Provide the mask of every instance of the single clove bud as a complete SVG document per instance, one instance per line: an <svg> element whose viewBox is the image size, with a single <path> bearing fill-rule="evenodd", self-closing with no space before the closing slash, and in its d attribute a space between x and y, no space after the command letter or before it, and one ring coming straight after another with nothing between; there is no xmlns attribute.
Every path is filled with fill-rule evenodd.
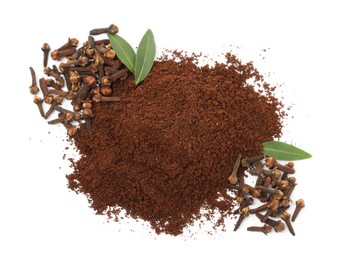
<svg viewBox="0 0 346 260"><path fill-rule="evenodd" d="M299 213L304 206L305 208L305 203L303 199L300 199L296 201L296 207L294 212L292 216L292 221L293 223L296 219Z"/></svg>
<svg viewBox="0 0 346 260"><path fill-rule="evenodd" d="M67 134L71 137L75 135L77 131L77 130L76 126L72 125L69 121L65 120L62 123L67 130Z"/></svg>
<svg viewBox="0 0 346 260"><path fill-rule="evenodd" d="M257 232L261 232L265 234L266 235L272 231L272 227L269 225L265 224L264 226L260 227L256 226L252 226L247 228L248 231Z"/></svg>
<svg viewBox="0 0 346 260"><path fill-rule="evenodd" d="M248 217L249 215L249 207L245 207L240 211L240 215L236 224L234 228L234 231L236 231L240 226L245 217Z"/></svg>
<svg viewBox="0 0 346 260"><path fill-rule="evenodd" d="M48 62L48 58L49 52L51 49L49 44L48 43L44 43L41 49L43 52L44 53L43 58L43 67L47 67Z"/></svg>
<svg viewBox="0 0 346 260"><path fill-rule="evenodd" d="M77 47L78 43L79 43L78 39L74 38L68 38L68 39L67 43L63 44L62 46L57 49L57 51L60 51L68 49L72 47Z"/></svg>
<svg viewBox="0 0 346 260"><path fill-rule="evenodd" d="M34 98L33 102L36 104L37 104L39 111L41 116L44 117L44 112L42 102L43 104L43 101L40 97L36 96L34 96Z"/></svg>
<svg viewBox="0 0 346 260"><path fill-rule="evenodd" d="M269 168L274 168L274 167L280 170L289 174L293 174L295 173L295 169L291 167L283 165L277 162L275 158L273 157L268 157L266 160L266 166Z"/></svg>
<svg viewBox="0 0 346 260"><path fill-rule="evenodd" d="M113 24L112 23L109 27L103 28L98 28L94 29L89 32L90 35L97 35L105 33L111 34L115 34L119 31L117 26Z"/></svg>
<svg viewBox="0 0 346 260"><path fill-rule="evenodd" d="M119 102L120 100L120 98L118 97L105 97L99 94L93 96L93 101L97 103L102 102Z"/></svg>
<svg viewBox="0 0 346 260"><path fill-rule="evenodd" d="M36 74L33 68L31 67L29 67L31 73L32 83L30 87L29 88L30 93L32 94L36 94L39 90L38 86L37 88L37 83Z"/></svg>
<svg viewBox="0 0 346 260"><path fill-rule="evenodd" d="M276 221L270 218L267 218L264 222L265 224L267 224L274 228L274 231L277 232L282 232L285 228L285 224L280 220ZM264 215L260 214L261 213L256 213L256 217L258 217L261 221L262 223L263 221L262 220L264 217Z"/></svg>
<svg viewBox="0 0 346 260"><path fill-rule="evenodd" d="M281 219L285 222L287 227L288 227L290 233L294 236L295 236L295 232L292 225L290 221L290 214L285 211L282 214Z"/></svg>
<svg viewBox="0 0 346 260"><path fill-rule="evenodd" d="M261 156L249 157L242 159L241 163L243 167L249 168L251 166L256 162L261 161L263 158L264 160L264 155L259 155Z"/></svg>
<svg viewBox="0 0 346 260"><path fill-rule="evenodd" d="M268 209L270 205L271 202L267 202L267 203L261 205L256 208L250 209L249 212L250 214L254 214Z"/></svg>
<svg viewBox="0 0 346 260"><path fill-rule="evenodd" d="M74 47L72 47L62 50L58 51L60 50L55 50L52 52L51 53L51 58L54 60L59 61L61 58L72 55L78 50Z"/></svg>
<svg viewBox="0 0 346 260"><path fill-rule="evenodd" d="M39 81L40 88L42 92L44 98L45 97L48 95L48 88L46 80L44 78L40 78Z"/></svg>
<svg viewBox="0 0 346 260"><path fill-rule="evenodd" d="M228 179L229 183L233 185L235 185L238 181L237 172L238 172L241 160L241 155L239 155L236 160L234 165L233 170L231 174Z"/></svg>

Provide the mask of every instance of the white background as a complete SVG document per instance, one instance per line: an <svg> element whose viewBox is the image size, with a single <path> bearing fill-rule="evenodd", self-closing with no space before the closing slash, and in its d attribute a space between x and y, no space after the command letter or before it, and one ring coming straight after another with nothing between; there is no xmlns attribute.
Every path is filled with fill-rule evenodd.
<svg viewBox="0 0 346 260"><path fill-rule="evenodd" d="M223 259L244 257L248 259L265 259L269 258L292 259L296 257L340 259L344 243L341 238L345 233L343 204L345 181L345 68L346 53L345 30L346 18L342 1L133 1L13 1L1 5L1 59L0 66L2 99L0 103L1 112L0 203L0 259L181 259L185 258L204 259ZM314 158L296 163L298 185L292 199L304 198L307 204L294 224L297 235L293 238L288 232L267 235L246 232L245 226L256 223L249 219L236 233L232 232L233 222L229 224L228 231L208 235L202 230L191 238L152 234L140 223L129 220L120 224L107 222L105 218L93 214L84 196L75 194L67 189L65 175L70 172L68 161L62 159L67 144L61 141L65 136L65 130L57 126L50 126L40 117L27 88L30 84L29 65L36 68L38 77L42 76L42 44L47 41L54 49L65 42L69 36L78 38L83 43L90 29L107 26L112 23L118 24L122 36L135 46L147 28L151 28L155 35L158 48L179 49L218 53L227 49L239 50L245 61L255 60L255 64L262 72L271 72L273 81L285 84L278 95L285 95L285 104L294 105L290 115L295 118L287 120L283 140L295 144L311 153ZM261 48L271 48L266 54L265 62L258 61Z"/></svg>

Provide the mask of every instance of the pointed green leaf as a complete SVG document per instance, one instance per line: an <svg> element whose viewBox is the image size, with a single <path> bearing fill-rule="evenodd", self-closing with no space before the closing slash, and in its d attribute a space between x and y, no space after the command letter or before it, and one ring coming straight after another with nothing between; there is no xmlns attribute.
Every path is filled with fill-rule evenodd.
<svg viewBox="0 0 346 260"><path fill-rule="evenodd" d="M278 160L286 160L284 161L297 160L306 159L312 157L310 154L292 145L287 144L283 142L277 141L269 141L263 143L264 154L268 156L272 156L276 158Z"/></svg>
<svg viewBox="0 0 346 260"><path fill-rule="evenodd" d="M133 73L134 73L135 69L135 65L136 55L133 49L129 43L124 39L121 37L117 35L111 34L107 34L113 49L116 53L116 54L123 64Z"/></svg>
<svg viewBox="0 0 346 260"><path fill-rule="evenodd" d="M135 84L137 85L147 76L151 69L153 65L155 57L156 52L156 48L154 39L154 35L150 29L148 29L141 40L137 50L136 60L135 67Z"/></svg>

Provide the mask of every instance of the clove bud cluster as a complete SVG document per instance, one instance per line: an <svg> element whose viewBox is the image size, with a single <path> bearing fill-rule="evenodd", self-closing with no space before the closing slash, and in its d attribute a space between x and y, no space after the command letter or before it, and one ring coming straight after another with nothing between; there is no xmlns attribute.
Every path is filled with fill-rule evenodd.
<svg viewBox="0 0 346 260"><path fill-rule="evenodd" d="M278 163L274 157L266 157L262 155L260 156L245 158L241 160L241 156L238 156L231 174L228 179L229 185L229 189L233 191L236 195L236 200L239 204L239 208L233 212L235 215L240 214L234 230L235 232L239 227L243 220L250 215L255 215L265 226L249 227L248 231L262 232L265 234L270 233L272 229L276 232L282 232L286 226L292 235L296 235L291 222L295 221L300 211L305 205L304 200L297 200L295 210L291 219L290 214L286 211L290 208L292 192L297 184L295 176L290 176L295 173L294 162L289 162L285 165ZM245 172L257 178L254 186L252 186L244 182ZM249 208L254 202L256 198L262 204L257 207ZM239 170L240 166L240 162L243 167L248 169L244 172Z"/></svg>
<svg viewBox="0 0 346 260"><path fill-rule="evenodd" d="M47 66L49 53L51 49L49 44L44 43L42 48L43 54L44 73L48 78L43 77L39 79L39 88L37 85L36 74L33 68L29 67L32 79L32 83L29 89L32 94L36 95L40 89L43 97L34 96L34 103L38 106L40 113L43 118L47 119L52 115L54 111L59 111L58 118L48 121L49 124L61 123L66 127L68 135L72 136L76 134L77 124L85 122L88 133L92 133L91 119L93 118L92 108L95 103L121 101L118 97L112 96L114 88L119 82L127 77L128 73L127 69L118 58L108 39L96 40L90 35L96 35L104 33L118 33L118 28L113 24L108 27L91 30L87 41L84 42L82 46L78 48L79 41L75 38L69 38L67 42L50 53L52 60L61 62L57 65L53 65L51 68ZM70 109L66 109L61 106L67 99L70 104ZM50 105L47 111L44 111L44 103Z"/></svg>

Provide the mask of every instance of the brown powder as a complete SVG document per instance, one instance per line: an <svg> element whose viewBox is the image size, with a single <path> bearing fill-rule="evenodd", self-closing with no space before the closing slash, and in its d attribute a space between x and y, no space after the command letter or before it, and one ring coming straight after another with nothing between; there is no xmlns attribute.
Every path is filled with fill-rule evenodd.
<svg viewBox="0 0 346 260"><path fill-rule="evenodd" d="M175 52L172 59L165 56L155 63L150 75L135 89L132 75L120 82L115 90L115 95L121 97L121 103L93 103L93 111L96 116L92 119L94 135L88 134L84 124L73 139L82 156L75 164L75 172L67 176L71 190L85 193L97 214L105 214L116 217L120 209L124 209L128 215L148 221L157 233L181 234L184 228L201 217L200 208L207 209L206 215L212 218L216 209L221 213L216 222L222 226L224 218L230 215L234 204L233 200L227 193L227 179L239 154L246 156L254 156L261 153L261 143L281 134L281 120L285 114L282 110L282 104L271 94L274 89L264 82L261 76L251 63L243 64L233 55L227 54L226 64L218 63L211 67L207 66L200 67L196 65L197 56L191 57ZM250 85L250 79L255 85Z"/></svg>

